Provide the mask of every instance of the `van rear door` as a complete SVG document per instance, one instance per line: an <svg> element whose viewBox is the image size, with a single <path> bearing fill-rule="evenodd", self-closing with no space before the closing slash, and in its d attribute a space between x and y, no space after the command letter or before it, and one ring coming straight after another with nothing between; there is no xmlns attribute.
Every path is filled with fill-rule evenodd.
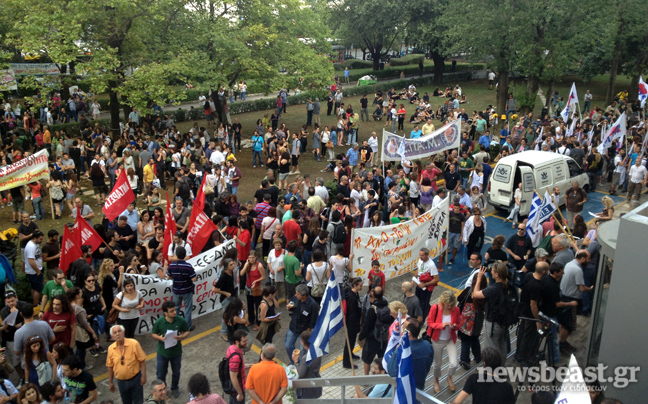
<svg viewBox="0 0 648 404"><path fill-rule="evenodd" d="M499 162L494 169L489 181L489 201L492 205L507 209L509 208L513 200L513 192L516 164L513 160L511 164Z"/></svg>
<svg viewBox="0 0 648 404"><path fill-rule="evenodd" d="M520 215L528 215L530 211L531 206L535 187L535 179L533 173L533 168L526 166L520 166L519 168L521 177L522 187L522 197L520 201Z"/></svg>

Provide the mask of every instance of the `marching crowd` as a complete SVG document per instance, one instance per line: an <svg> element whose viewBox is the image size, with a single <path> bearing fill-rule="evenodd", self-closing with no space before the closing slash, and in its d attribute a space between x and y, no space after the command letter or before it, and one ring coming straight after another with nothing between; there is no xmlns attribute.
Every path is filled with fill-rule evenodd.
<svg viewBox="0 0 648 404"><path fill-rule="evenodd" d="M201 254L186 243L193 202L201 187L206 199L204 211L216 226L202 252L233 239L236 246L223 256L221 275L212 288L223 304L221 338L229 343L222 379L229 379L229 403L245 402L246 394L258 403L280 402L288 387L284 370L275 366L274 338L281 330L279 308L284 298L291 317L283 342L288 361L296 365L300 377L319 377L320 360L306 363L305 349L314 327L329 276L333 271L344 296L350 347L344 347L344 368L355 368L354 360L361 359L366 373L396 372L391 364L385 369L380 361L399 313L411 340L417 387L422 388L433 364L434 390L440 392L441 360L445 349L450 361L446 380L450 391L456 390L452 378L458 366L470 369L470 356L495 368L506 363L508 329L519 322L516 362L525 367L536 363L539 338L536 330L548 324L552 350L547 359L558 366L561 354L575 350L566 339L575 328L577 316L590 314L595 270L599 256L596 228L588 229L578 212L588 195L576 183L571 191L579 201L566 222L552 220L543 225L543 242L535 249L513 209L509 217L518 232L507 239L497 235L488 251L482 251L487 227L486 208L492 149L499 148L494 162L507 155L535 149L571 155L589 174L591 189L607 177L612 195L621 187L639 198L646 182L645 127L628 99L616 101L604 111L596 106L575 124L548 115L534 120L532 112L518 119L514 98L508 101L506 114L498 115L492 107L469 115L457 105L466 99L459 85L432 95L447 98L437 112L414 88L375 94L374 104L392 123L392 130L404 131L405 107L394 107L404 99L415 105L410 136L415 139L435 132L434 119L462 121L462 146L420 160L381 164L379 140L375 131L361 140L360 123L369 121L367 95L360 100L360 115L344 100L341 88L331 88L327 113L338 118L332 127L319 125L319 99L307 101L307 124L293 132L279 119L286 110L288 91L282 90L272 117L265 116L251 129L252 165L265 168L264 177L252 180L242 175L241 142L245 128L236 119L179 133L173 121L155 103L144 117L134 109L119 134L111 134L79 113L81 136L49 131L51 113L71 115L71 106L51 96L48 110L38 118L28 108L20 113L8 103L0 102L1 166L7 166L44 147L51 156L51 180L2 191L2 206L11 206L18 231L24 271L30 285L32 302L19 301L15 292L2 284L4 298L2 340L5 355L0 398L22 404L69 401L87 404L97 399L97 388L84 357L105 355L111 391L119 390L123 403L143 403L147 359L135 335L143 297L128 274L139 274L173 280L173 300L165 303L150 335L158 341L156 378L147 402L162 404L166 397L166 376L171 365L171 394L178 398L182 350L181 342L194 330L191 315L196 272L187 259ZM459 297L448 291L430 301L442 268L443 256L436 265L426 248L419 251L417 282L403 282L402 299L386 301L384 263L373 261L365 279L352 276L351 230L400 223L416 217L450 197L448 252L452 266L463 243L472 273ZM82 246L82 255L63 272L59 268L62 230L48 230L46 243L37 223L46 216L41 201L50 192L56 217L82 217L105 241L101 247ZM123 171L137 197L113 223L102 217L99 210ZM472 375L455 402L460 402L469 394L491 394L490 402L512 402L513 392L509 384L482 385ZM631 131L620 147L616 142L599 154L600 133L625 111ZM332 182L300 172L299 161L307 152L310 139L314 160L329 159L322 171L334 173ZM190 378L189 389L193 401L223 402L211 392L206 377L197 373ZM177 231L168 250L164 251L165 218L162 189L169 195ZM263 346L261 362L250 367L242 359L252 334ZM239 200L239 184L259 181L252 200ZM84 202L81 181L91 181L97 207ZM322 389L298 390L297 397L317 398ZM613 205L606 202L600 220L610 220L614 214ZM204 102L221 102L225 92L213 91ZM393 394L386 388L373 388L370 398ZM357 343L363 348L361 358L349 352ZM16 371L20 391L6 377ZM585 239L581 246L572 241L571 233ZM26 211L26 201L32 201L34 217ZM112 344L102 347L101 334ZM457 337L462 341L460 356L457 351ZM483 333L485 349L481 350L479 339ZM83 93L70 98L84 101Z"/></svg>

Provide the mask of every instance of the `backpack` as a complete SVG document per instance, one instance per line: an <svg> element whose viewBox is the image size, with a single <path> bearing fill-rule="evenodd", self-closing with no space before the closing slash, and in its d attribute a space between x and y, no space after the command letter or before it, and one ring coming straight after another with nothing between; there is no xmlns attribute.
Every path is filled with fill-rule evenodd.
<svg viewBox="0 0 648 404"><path fill-rule="evenodd" d="M190 195L191 191L190 187L184 179L180 181L180 186L179 195L185 200L186 200L190 199Z"/></svg>
<svg viewBox="0 0 648 404"><path fill-rule="evenodd" d="M231 381L229 366L229 360L232 356L236 355L240 355L242 360L242 355L238 352L233 352L229 357L223 357L218 367L218 373L219 377L223 390L226 394L233 395L238 394Z"/></svg>
<svg viewBox="0 0 648 404"><path fill-rule="evenodd" d="M375 325L373 331L373 337L378 341L382 343L386 343L389 339L389 328L394 321L388 306L383 307L379 309L374 305L370 306L373 308L376 314L376 320Z"/></svg>
<svg viewBox="0 0 648 404"><path fill-rule="evenodd" d="M343 223L339 223L339 224L334 225L332 240L335 244L343 244L346 242L347 238L347 233L345 227Z"/></svg>
<svg viewBox="0 0 648 404"><path fill-rule="evenodd" d="M510 285L505 289L501 284L500 286L500 292L489 306L488 320L495 323L503 327L507 328L515 324L519 321L519 298L516 289Z"/></svg>
<svg viewBox="0 0 648 404"><path fill-rule="evenodd" d="M327 283L326 281L322 282L316 271L314 267L310 264L314 276L314 280L312 280L313 286L310 294L314 297L319 298L323 296L325 292ZM327 262L324 272L328 269L328 264Z"/></svg>

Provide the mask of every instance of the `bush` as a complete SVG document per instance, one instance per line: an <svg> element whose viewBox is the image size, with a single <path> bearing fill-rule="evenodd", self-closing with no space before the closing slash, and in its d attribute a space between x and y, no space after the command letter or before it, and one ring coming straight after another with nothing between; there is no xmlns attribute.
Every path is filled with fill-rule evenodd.
<svg viewBox="0 0 648 404"><path fill-rule="evenodd" d="M425 59L425 54L411 54L398 58L394 58L390 59L390 66L403 66L413 64L417 65Z"/></svg>
<svg viewBox="0 0 648 404"><path fill-rule="evenodd" d="M233 104L229 104L230 113L234 114L272 109L276 109L276 99L271 98L269 99L265 99L252 101L238 102ZM288 104L291 105L304 104L308 98L314 99L318 97L321 101L325 100L329 93L330 92L324 89L322 90L313 90L296 95L288 96Z"/></svg>
<svg viewBox="0 0 648 404"><path fill-rule="evenodd" d="M60 131L64 130L64 131L72 136L80 136L81 132L80 128L80 124L77 122L70 122L72 123L59 124L55 124L50 126L50 130L52 133L56 131ZM111 123L110 119L101 119L99 120L91 121L93 126L95 123L99 123L100 126L104 128L110 128Z"/></svg>
<svg viewBox="0 0 648 404"><path fill-rule="evenodd" d="M373 63L374 62L365 60L357 59L347 59L340 65L342 65L342 69L343 71L346 66L350 69L354 69L371 68L373 67Z"/></svg>
<svg viewBox="0 0 648 404"><path fill-rule="evenodd" d="M186 111L183 109L182 108L178 108L178 110L173 113L175 121L178 122L184 122L186 119Z"/></svg>

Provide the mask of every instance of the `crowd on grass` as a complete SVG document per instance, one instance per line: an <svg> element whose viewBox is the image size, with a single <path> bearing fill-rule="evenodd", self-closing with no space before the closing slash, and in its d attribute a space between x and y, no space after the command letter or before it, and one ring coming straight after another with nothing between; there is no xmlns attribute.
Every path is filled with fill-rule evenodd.
<svg viewBox="0 0 648 404"><path fill-rule="evenodd" d="M555 365L575 348L567 341L579 315L589 315L598 250L596 225L589 229L580 214L588 194L575 183L569 190L553 189L557 196L564 195L569 215L563 223L552 220L543 225L543 242L534 249L518 216L520 198L517 192L508 219L518 231L512 237L497 236L485 252L487 193L493 163L508 155L533 150L570 155L589 175L591 192L606 179L611 194L622 188L638 198L646 182L645 129L634 103L621 96L603 111L596 106L575 112L568 122L562 120L558 98L555 116L519 115L512 95L507 102L507 111L496 112L492 106L469 114L458 106L467 99L460 86L421 95L413 85L399 93L392 89L374 94L372 119L392 121L392 131L404 133L410 103L410 138L423 138L454 119L461 119L461 146L423 159L381 163L377 133L360 133L361 123L370 121L368 95L361 96L358 109L343 97L343 88L335 83L327 100L327 125L320 124L320 99L307 100L305 125L291 130L280 118L287 108L288 91L283 89L277 97L277 109L259 119L254 127L246 128L236 118L179 132L173 121L154 103L143 117L134 109L116 134L87 119L87 94L73 94L65 104L57 93L47 94L44 108L19 108L3 100L0 104L1 166L7 166L43 148L49 152L51 178L3 191L1 207L11 206L22 258L14 269L27 275L32 300L19 302L16 292L3 283L2 344L5 349L0 396L17 403L58 402L90 403L98 398L86 352L95 358L105 355L111 392L118 389L124 404L140 404L145 400L146 356L138 341L148 337L158 340L156 379L146 391L147 403L162 403L166 398L166 376L171 366L170 394L178 398L183 341L195 329L190 313L196 275L188 259L232 239L237 244L221 260L221 275L212 287L222 302L221 338L229 344L225 373L231 378L228 402L279 402L287 390L286 372L273 361L276 357L295 365L300 377L319 377L320 359L306 363L306 351L329 276L334 272L345 302L350 347L345 347L343 367L356 368L354 361L361 360L365 372L396 374L392 363L385 369L380 360L399 312L412 344L417 387L422 389L433 365L433 391L440 392L441 365L444 349L450 360L446 380L449 390L456 390L452 378L459 367L471 369L471 351L475 362L497 367L506 363L508 329L519 322L504 318L500 290L518 295L520 316L538 319L539 310L557 322L549 328L553 347L547 358ZM402 223L421 215L450 197L448 251L450 267L464 246L472 272L461 295L443 292L437 303L430 298L443 270L443 255L436 264L426 249L419 250L418 283L403 282L401 299L385 300L385 285L384 262L372 261L366 278L353 277L352 229ZM59 267L63 226L42 233L37 223L46 217L42 201L51 197L56 218L82 216L106 242L100 247L82 246L83 255L63 271ZM151 335L135 335L143 299L129 273L173 280L173 300L164 303ZM217 227L201 251L192 251L186 240L193 202L201 186L206 198L204 211ZM136 197L113 223L102 216L101 207L123 171ZM480 383L471 375L455 403L472 394L493 403L514 402L510 383ZM533 366L539 344L534 321L518 324L517 364ZM629 135L599 153L601 135L625 111ZM195 374L189 380L188 393L193 401L223 402L211 391L205 375ZM178 230L163 261L166 192ZM54 118L64 115L80 121L80 136L50 131ZM333 173L332 181L300 170L299 164L311 154L316 162L327 159L320 171ZM285 303L291 320L282 342L286 356L272 344L281 330L279 311ZM263 347L260 363L250 366L243 359L253 336ZM386 386L376 386L370 392L357 388L358 396L383 397L394 393ZM223 101L226 91L212 91L203 101L211 119L212 104ZM607 198L598 221L614 219L614 204ZM316 398L322 394L319 388L297 390L297 397ZM238 199L242 182L257 187L253 195ZM262 168L258 175L245 177L240 168ZM253 154L241 153L241 142L249 139ZM363 348L361 358L349 353L357 343ZM466 327L466 306L472 311L472 326ZM164 347L168 330L177 343ZM592 397L599 402L604 397L592 386ZM579 245L571 238L571 233L585 240ZM479 342L480 334L485 340L483 352ZM462 340L459 357L457 339Z"/></svg>

